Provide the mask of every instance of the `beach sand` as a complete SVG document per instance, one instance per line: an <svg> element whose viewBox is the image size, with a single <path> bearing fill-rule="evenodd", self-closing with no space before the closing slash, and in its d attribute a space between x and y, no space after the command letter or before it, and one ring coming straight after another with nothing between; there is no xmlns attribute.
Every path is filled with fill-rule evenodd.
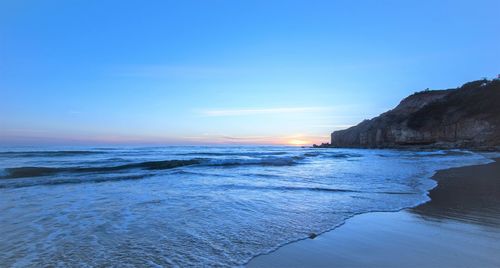
<svg viewBox="0 0 500 268"><path fill-rule="evenodd" d="M286 245L269 254L256 257L248 263L247 267L500 267L500 158L494 163L439 171L433 177L439 185L430 192L430 201L417 207L396 212L378 212L359 215L347 220L345 224L314 239L307 239Z"/></svg>

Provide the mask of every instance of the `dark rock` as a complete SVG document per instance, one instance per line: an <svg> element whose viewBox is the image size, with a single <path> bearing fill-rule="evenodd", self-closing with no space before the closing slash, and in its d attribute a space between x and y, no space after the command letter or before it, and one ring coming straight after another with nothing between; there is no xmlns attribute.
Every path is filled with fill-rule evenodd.
<svg viewBox="0 0 500 268"><path fill-rule="evenodd" d="M319 145L315 144L314 143L312 147L315 148L327 148L332 146L328 143L322 143Z"/></svg>
<svg viewBox="0 0 500 268"><path fill-rule="evenodd" d="M314 233L310 233L309 236L310 239L315 239L317 236L318 235Z"/></svg>
<svg viewBox="0 0 500 268"><path fill-rule="evenodd" d="M416 93L402 100L397 107L370 120L366 120L355 126L342 131L336 131L331 134L331 147L388 148L405 148L409 147L428 148L500 149L500 79L488 80L484 79L467 83L457 89L439 90L427 90Z"/></svg>

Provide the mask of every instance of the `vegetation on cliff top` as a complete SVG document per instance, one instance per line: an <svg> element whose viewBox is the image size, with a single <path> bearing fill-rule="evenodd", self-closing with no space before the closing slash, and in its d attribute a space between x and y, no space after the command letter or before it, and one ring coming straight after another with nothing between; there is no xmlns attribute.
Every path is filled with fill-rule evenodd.
<svg viewBox="0 0 500 268"><path fill-rule="evenodd" d="M468 82L455 89L435 90L428 89L413 94L402 100L397 107L372 119L364 121L353 127L343 130L333 132L331 144L322 144L321 147L347 147L390 148L412 146L418 146L456 148L482 148L489 147L500 148L500 78L490 80L484 79Z"/></svg>

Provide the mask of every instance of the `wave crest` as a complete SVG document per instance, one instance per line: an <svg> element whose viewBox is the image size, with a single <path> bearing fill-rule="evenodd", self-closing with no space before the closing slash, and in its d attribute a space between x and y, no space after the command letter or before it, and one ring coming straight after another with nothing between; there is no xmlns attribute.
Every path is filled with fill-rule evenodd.
<svg viewBox="0 0 500 268"><path fill-rule="evenodd" d="M205 165L212 166L223 166L227 167L234 166L250 166L254 165L265 166L289 166L294 165L299 163L297 161L304 159L304 157L296 156L290 157L273 157L253 159L207 159Z"/></svg>
<svg viewBox="0 0 500 268"><path fill-rule="evenodd" d="M81 151L83 150L78 151L72 150L74 151L10 151L0 152L0 156L9 157L55 157L74 156L85 155L102 154L106 152L101 151Z"/></svg>
<svg viewBox="0 0 500 268"><path fill-rule="evenodd" d="M5 168L6 175L5 178L13 178L34 177L52 175L59 173L77 173L100 172L118 171L122 170L133 169L158 170L169 169L189 165L200 164L199 160L194 159L190 160L176 160L154 161L150 161L123 165L102 167L82 167L64 168L42 167L27 167Z"/></svg>

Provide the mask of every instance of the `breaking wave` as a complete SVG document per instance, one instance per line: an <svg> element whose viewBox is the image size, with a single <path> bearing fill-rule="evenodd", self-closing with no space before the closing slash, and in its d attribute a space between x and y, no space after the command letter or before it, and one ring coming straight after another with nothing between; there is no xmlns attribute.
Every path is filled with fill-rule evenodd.
<svg viewBox="0 0 500 268"><path fill-rule="evenodd" d="M213 166L227 167L240 166L250 166L254 165L261 166L286 166L298 164L298 161L304 159L304 157L298 156L293 156L291 157L272 157L256 159L219 159L197 158L186 160L176 160L150 161L110 166L86 167L54 167L30 166L7 168L4 171L4 175L0 178L9 179L46 176L59 174L92 173L113 172L132 169L152 170L162 170L194 165Z"/></svg>
<svg viewBox="0 0 500 268"><path fill-rule="evenodd" d="M226 167L249 166L291 166L301 163L300 161L310 157L316 157L320 156L330 158L344 158L359 157L355 154L320 152L307 152L301 155L285 156L286 152L273 152L257 153L253 152L243 153L221 152L194 152L175 155L213 156L213 158L194 158L186 160L172 160L152 161L106 166L88 166L66 167L28 166L6 168L0 176L0 178L7 179L47 176L51 175L62 174L93 173L112 172L132 169L153 170L162 170L194 165L203 166ZM107 153L98 151L32 151L18 152L10 151L8 152L0 152L0 156L27 157L58 157ZM115 157L107 160L128 161L127 159ZM220 156L230 156L230 158L220 158ZM102 163L102 161L95 161L92 163ZM86 165L90 164L87 161Z"/></svg>
<svg viewBox="0 0 500 268"><path fill-rule="evenodd" d="M75 156L86 155L103 154L107 152L102 151L93 151L83 150L79 150L77 151L10 151L0 152L0 157L54 157Z"/></svg>
<svg viewBox="0 0 500 268"><path fill-rule="evenodd" d="M119 266L240 267L253 257L269 252L282 245L307 237L311 233L319 234L338 226L351 216L372 211L394 211L429 200L425 193L436 184L428 178L438 169L490 162L483 154L439 151L435 152L403 151L395 150L321 149L290 147L188 147L165 146L141 148L131 147L98 148L94 147L40 148L7 148L0 152L0 229L9 231L2 233L2 255L0 267L22 266L72 266L104 266L112 262ZM37 248L37 254L25 254L33 251L33 245L44 245ZM71 236L71 244L63 237Z"/></svg>
<svg viewBox="0 0 500 268"><path fill-rule="evenodd" d="M168 169L189 165L200 164L199 160L194 159L190 160L175 160L155 161L151 161L129 164L115 166L93 167L70 167L66 168L50 167L23 167L9 168L5 169L6 175L4 178L13 178L34 177L52 175L60 173L83 173L104 172L117 171L131 169L159 170Z"/></svg>
<svg viewBox="0 0 500 268"><path fill-rule="evenodd" d="M221 166L225 167L238 166L250 166L254 165L261 166L288 166L298 164L298 161L302 160L306 157L298 156L294 156L290 157L273 157L254 159L207 159L204 165L213 166Z"/></svg>
<svg viewBox="0 0 500 268"><path fill-rule="evenodd" d="M63 185L68 184L96 183L113 182L131 180L140 180L152 176L152 174L143 174L139 175L127 175L123 176L103 177L95 177L89 178L83 177L61 178L41 179L26 181L21 181L17 182L0 184L0 188L21 188L28 187L45 185L46 186Z"/></svg>
<svg viewBox="0 0 500 268"><path fill-rule="evenodd" d="M189 155L210 156L264 156L269 155L267 156L285 155L289 153L287 152L277 151L279 152L197 152L179 153L176 155Z"/></svg>
<svg viewBox="0 0 500 268"><path fill-rule="evenodd" d="M363 193L386 194L397 194L406 195L417 194L414 192L407 192L385 191L366 191L345 189L337 188L315 187L305 187L297 186L293 187L289 186L267 186L245 185L228 184L226 185L221 185L221 187L228 189L234 189L255 190L259 190L259 191L263 190L286 191L302 191L325 192L349 193Z"/></svg>

